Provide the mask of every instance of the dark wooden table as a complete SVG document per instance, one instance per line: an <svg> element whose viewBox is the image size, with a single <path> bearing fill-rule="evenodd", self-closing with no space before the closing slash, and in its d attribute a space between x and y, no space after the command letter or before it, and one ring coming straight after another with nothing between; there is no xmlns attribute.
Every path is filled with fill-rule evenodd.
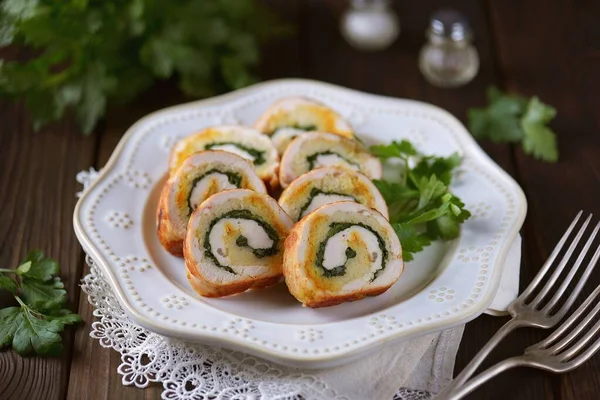
<svg viewBox="0 0 600 400"><path fill-rule="evenodd" d="M272 5L289 21L297 26L296 34L266 47L260 72L264 79L283 77L307 77L379 94L422 100L445 108L464 121L467 108L484 104L484 89L491 84L527 95L535 95L557 108L559 114L551 126L559 133L560 163L548 164L534 161L512 146L481 143L485 150L520 183L528 198L529 209L523 232L522 288L531 280L576 212L581 208L600 215L600 12L600 3L589 1L453 1L452 6L466 13L473 25L476 45L481 56L481 69L476 79L464 88L452 90L437 89L426 83L417 69L417 53L423 41L428 18L435 9L450 2L401 0L396 6L403 26L400 38L390 49L372 54L359 52L348 46L339 35L338 20L346 2L332 0L271 0ZM83 254L72 230L72 213L76 200L73 194L80 189L73 176L80 170L104 165L125 129L138 118L155 109L185 101L171 83L159 84L135 103L120 109L112 109L93 135L84 137L70 119L36 133L32 132L27 113L22 104L0 103L0 240L0 262L3 267L16 266L30 248L39 248L60 261L73 309L78 309L86 323L75 330L69 328L64 337L65 348L61 358L21 358L12 351L0 352L0 399L84 399L160 398L161 385L142 390L123 386L116 369L120 362L118 353L104 348L88 336L93 319L92 309L78 287L80 278L87 273ZM578 370L561 376L528 369L510 370L471 395L470 399L600 399L600 354ZM456 363L457 371L466 364L506 319L481 316L467 325ZM524 329L513 334L495 351L487 364L517 353L547 335L544 331ZM585 292L600 281L600 274L594 274Z"/></svg>

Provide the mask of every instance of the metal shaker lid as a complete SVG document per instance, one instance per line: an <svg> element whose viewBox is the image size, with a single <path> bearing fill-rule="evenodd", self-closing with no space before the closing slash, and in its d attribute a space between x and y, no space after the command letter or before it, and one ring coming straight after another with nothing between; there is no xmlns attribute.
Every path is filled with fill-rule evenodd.
<svg viewBox="0 0 600 400"><path fill-rule="evenodd" d="M472 32L467 19L463 14L455 10L449 9L442 9L437 11L432 15L428 32L430 34L450 39L454 41L458 41L471 38Z"/></svg>

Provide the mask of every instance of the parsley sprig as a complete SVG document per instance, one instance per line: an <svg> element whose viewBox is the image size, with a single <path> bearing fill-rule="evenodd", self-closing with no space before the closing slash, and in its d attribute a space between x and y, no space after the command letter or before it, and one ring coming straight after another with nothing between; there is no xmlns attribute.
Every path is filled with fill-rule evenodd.
<svg viewBox="0 0 600 400"><path fill-rule="evenodd" d="M0 54L0 97L23 100L30 112L35 129L72 111L83 132L90 133L110 104L122 104L131 100L148 88L156 80L174 79L185 94L195 97L202 97L248 85L257 79L253 71L260 59L260 41L286 31L269 8L255 0L223 0L217 1L195 0L163 1L137 0L66 1L0 0L0 48L7 46L26 48L26 58L15 61Z"/></svg>
<svg viewBox="0 0 600 400"><path fill-rule="evenodd" d="M537 159L548 162L556 162L558 158L556 135L547 125L556 115L556 110L552 107L543 103L536 97L528 98L506 94L496 88L492 87L487 90L487 96L489 104L487 108L472 108L468 110L469 128L473 136L478 139L489 139L495 142L514 143L521 143L523 150Z"/></svg>
<svg viewBox="0 0 600 400"><path fill-rule="evenodd" d="M419 252L436 240L448 240L456 238L459 233L459 225L471 215L461 200L450 192L449 188L454 170L459 166L461 159L457 153L447 157L426 156L419 153L409 141L403 140L399 142L395 141L388 145L377 145L370 148L371 152L385 162L395 160L399 161L399 169L397 175L388 179L373 181L388 204L390 221L402 244L404 261L410 261Z"/></svg>
<svg viewBox="0 0 600 400"><path fill-rule="evenodd" d="M59 265L57 261L45 257L41 251L30 251L23 262L15 269L0 269L0 289L12 293L20 306L0 308L0 347L11 346L18 354L27 355L35 353L39 355L58 355L62 349L60 333L64 330L65 325L70 325L81 321L81 317L66 308L67 294L62 281L56 276L59 272Z"/></svg>

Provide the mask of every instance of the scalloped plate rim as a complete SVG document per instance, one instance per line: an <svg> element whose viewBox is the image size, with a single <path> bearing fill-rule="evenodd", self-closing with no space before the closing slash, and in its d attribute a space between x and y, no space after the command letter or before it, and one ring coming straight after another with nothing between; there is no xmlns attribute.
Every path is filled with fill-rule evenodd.
<svg viewBox="0 0 600 400"><path fill-rule="evenodd" d="M502 268L496 266L503 265L512 242L518 234L526 215L527 203L524 193L517 183L480 148L459 120L447 111L431 104L409 99L401 99L373 94L313 80L292 78L267 81L215 97L173 106L152 112L138 120L126 131L98 176L77 202L74 212L73 221L75 233L83 248L94 260L104 273L125 311L132 320L148 330L170 337L207 344L222 344L226 347L241 351L282 364L295 367L312 368L321 368L345 364L360 357L383 344L393 343L453 327L467 322L479 316L491 304L499 286ZM400 332L381 338L365 345L333 354L292 354L274 350L251 342L210 332L198 331L185 327L172 328L158 321L152 320L141 314L136 306L129 301L114 271L86 231L81 208L87 202L92 191L110 175L131 138L143 124L153 119L170 113L228 102L273 85L279 85L288 83L312 85L340 92L370 97L392 103L403 103L431 110L456 125L458 133L465 142L465 153L472 153L487 168L509 185L516 195L519 208L515 223L507 234L507 238L499 246L498 257L494 266L489 288L476 304L447 318L441 318L424 329L417 326L407 327ZM336 325L336 321L315 326ZM306 329L307 325L299 324L296 327ZM235 319L236 315L221 311ZM267 324L274 323L258 321ZM295 324L284 324L290 326Z"/></svg>

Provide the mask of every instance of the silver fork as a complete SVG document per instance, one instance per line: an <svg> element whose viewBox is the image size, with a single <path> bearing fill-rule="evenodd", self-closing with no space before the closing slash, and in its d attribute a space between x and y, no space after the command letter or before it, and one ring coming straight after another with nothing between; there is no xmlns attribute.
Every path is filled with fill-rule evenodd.
<svg viewBox="0 0 600 400"><path fill-rule="evenodd" d="M600 256L600 247L598 247L592 259L587 266L578 282L565 301L558 310L554 310L555 306L564 296L570 283L580 267L600 228L600 222L596 225L580 254L572 265L565 279L555 291L547 304L540 308L540 304L547 298L569 261L586 230L592 218L591 213L586 219L548 280L541 288L541 282L550 272L559 254L571 235L582 215L583 211L580 211L575 218L534 279L521 295L509 305L508 310L513 318L504 324L455 379L435 397L439 399L445 399L460 386L464 384L496 345L511 332L521 327L552 328L564 317L580 293ZM530 301L529 297L540 287L539 293Z"/></svg>
<svg viewBox="0 0 600 400"><path fill-rule="evenodd" d="M600 348L600 319L590 328L590 322L600 314L600 303L596 304L594 308L586 314L584 313L596 299L600 293L599 285L586 300L554 333L544 340L527 348L523 355L506 359L496 364L458 388L452 393L448 393L444 399L453 400L460 399L488 380L502 372L511 368L524 366L536 368L556 373L563 373L575 369L592 357ZM583 333L585 333L576 342L575 339ZM584 315L584 319L579 320Z"/></svg>

